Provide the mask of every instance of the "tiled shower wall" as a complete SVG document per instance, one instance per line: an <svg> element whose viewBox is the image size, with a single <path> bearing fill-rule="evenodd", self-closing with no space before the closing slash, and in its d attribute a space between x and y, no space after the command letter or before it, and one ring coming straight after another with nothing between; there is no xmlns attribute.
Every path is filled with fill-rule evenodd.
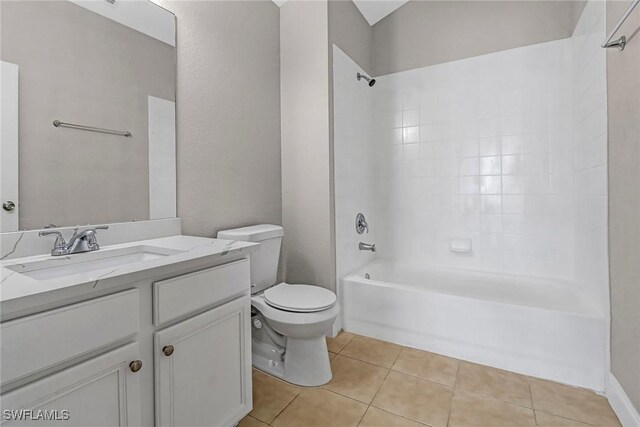
<svg viewBox="0 0 640 427"><path fill-rule="evenodd" d="M338 278L368 262L372 254L356 251L359 239L377 243L378 255L398 262L527 275L574 281L607 311L606 112L605 51L598 46L604 34L604 2L589 1L572 38L485 55L380 77L373 89L357 82L353 76L360 68L339 49L334 48L336 238ZM358 237L353 229L356 212L365 212L373 233ZM470 253L455 253L450 250L452 239L472 244Z"/></svg>
<svg viewBox="0 0 640 427"><path fill-rule="evenodd" d="M384 212L383 234L379 239L380 255L403 262L568 279L573 277L574 251L572 108L571 39L566 39L496 53L390 75L379 78L374 103L375 142L377 154L377 210ZM471 252L455 253L450 250L452 238L471 242Z"/></svg>
<svg viewBox="0 0 640 427"><path fill-rule="evenodd" d="M605 36L605 4L601 1L589 1L586 6L572 38L573 64L573 98L575 193L575 232L576 280L593 299L600 302L603 309L608 312L608 300L607 183L607 100L606 77L606 50L599 47Z"/></svg>
<svg viewBox="0 0 640 427"><path fill-rule="evenodd" d="M374 154L371 143L373 136L372 121L373 91L375 87L371 88L363 81L357 81L356 74L364 71L342 51L334 45L333 49L334 95L334 163L335 200L336 242L336 269L338 281L347 273L365 264L375 256L370 252L359 251L358 242L375 243L379 223L374 206L374 190L375 179ZM355 230L355 219L358 212L363 212L373 229L368 234L358 235Z"/></svg>

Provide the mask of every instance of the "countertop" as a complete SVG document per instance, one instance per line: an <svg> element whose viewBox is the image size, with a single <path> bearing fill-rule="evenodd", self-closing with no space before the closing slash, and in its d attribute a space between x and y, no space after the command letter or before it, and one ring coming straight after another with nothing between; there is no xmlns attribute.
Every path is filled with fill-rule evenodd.
<svg viewBox="0 0 640 427"><path fill-rule="evenodd" d="M237 258L258 250L260 244L254 243L178 235L174 236L136 241L106 246L102 246L98 251L55 257L48 255L40 255L13 259L2 262L0 266L0 302L4 310L20 300L36 297L41 300L44 295L72 289L82 292L95 290L112 283L134 282L154 274L166 274L173 267L178 270L190 262L199 260L203 262L222 263L227 259ZM153 259L100 269L44 280L35 279L19 273L19 269L26 263L49 260L79 258L89 254L108 250L128 248L136 246L148 246L181 252Z"/></svg>

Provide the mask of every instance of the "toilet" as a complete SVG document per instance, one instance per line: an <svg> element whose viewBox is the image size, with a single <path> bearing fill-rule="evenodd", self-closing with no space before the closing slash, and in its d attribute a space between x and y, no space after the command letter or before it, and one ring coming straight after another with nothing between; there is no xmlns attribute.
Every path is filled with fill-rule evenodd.
<svg viewBox="0 0 640 427"><path fill-rule="evenodd" d="M329 382L332 377L325 337L339 314L339 307L335 293L322 287L304 284L277 283L277 274L281 243L284 231L281 226L265 224L221 231L216 235L220 239L261 243L260 249L250 255L251 272L252 336L252 364L258 369L294 384L304 386L317 386Z"/></svg>

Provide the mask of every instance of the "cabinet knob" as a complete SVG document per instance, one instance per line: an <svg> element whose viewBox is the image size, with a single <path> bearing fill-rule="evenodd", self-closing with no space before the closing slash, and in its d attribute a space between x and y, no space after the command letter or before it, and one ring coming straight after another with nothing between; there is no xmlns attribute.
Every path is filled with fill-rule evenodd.
<svg viewBox="0 0 640 427"><path fill-rule="evenodd" d="M172 345L168 345L164 347L163 348L162 350L165 356L170 356L173 354L174 350L174 346Z"/></svg>
<svg viewBox="0 0 640 427"><path fill-rule="evenodd" d="M129 366L131 371L135 373L139 371L142 367L142 365L143 365L141 360L135 360L131 362Z"/></svg>

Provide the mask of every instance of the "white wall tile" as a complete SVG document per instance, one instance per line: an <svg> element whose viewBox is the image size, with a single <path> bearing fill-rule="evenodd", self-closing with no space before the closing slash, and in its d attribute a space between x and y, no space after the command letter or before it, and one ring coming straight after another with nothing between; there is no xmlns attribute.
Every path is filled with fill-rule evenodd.
<svg viewBox="0 0 640 427"><path fill-rule="evenodd" d="M574 158L571 106L573 102L571 85L573 61L566 61L566 55L571 56L572 40L560 40L381 77L377 86L384 87L385 91L374 92L374 123L389 123L376 112L389 111L389 92L403 92L402 137L405 152L401 156L376 156L378 200L388 196L382 216L386 228L393 231L381 237L379 246L388 248L387 254L394 258L408 257L429 264L465 268L477 268L547 276L566 275L559 263L548 261L549 253L525 252L526 243L544 245L560 226L552 220L571 211L574 164L593 165L601 159L602 152L592 147L585 148L579 161ZM451 236L465 236L482 240L474 243L474 253L463 258L448 251ZM602 191L601 174L585 172L581 176L586 188L595 193ZM569 244L573 245L573 220L561 224L571 232L564 234ZM418 212L429 213L429 223L417 229L407 225L426 221ZM380 138L384 131L374 134L374 146L379 149L385 145ZM550 115L562 112L562 120L549 120ZM527 234L530 229L544 232L536 234ZM534 218L534 225L528 226L529 218ZM599 90L589 96L597 98ZM535 222L536 217L548 220Z"/></svg>
<svg viewBox="0 0 640 427"><path fill-rule="evenodd" d="M488 156L497 155L501 154L501 138L493 136L495 137L479 138L479 155L484 156Z"/></svg>
<svg viewBox="0 0 640 427"><path fill-rule="evenodd" d="M343 66L345 91L351 91L344 99L351 128L343 134L349 149L349 162L335 161L336 186L345 186L344 199L336 198L336 220L348 222L342 229L348 234L352 225L351 211L371 208L372 228L380 256L428 265L478 269L570 280L574 279L577 287L589 288L594 295L603 290L602 277L606 277L606 226L606 54L598 45L604 30L604 3L589 1L572 38L519 48L380 77L374 88L349 86L358 67L353 62ZM462 256L449 252L449 242L454 237L473 239L473 253ZM347 254L343 266L354 266L363 259L356 253ZM350 204L350 213L338 218L338 204ZM351 251L357 239L350 236L342 251ZM361 183L353 188L346 180ZM336 128L336 154L339 132ZM371 129L364 129L368 118Z"/></svg>
<svg viewBox="0 0 640 427"><path fill-rule="evenodd" d="M599 47L599 43L605 36L605 2L591 0L587 4L572 36L573 65L573 122L574 126L573 149L573 164L552 164L552 172L554 167L566 169L572 168L574 179L573 185L575 221L574 232L575 280L604 312L608 312L608 267L606 235L607 231L607 211L606 206L607 184L607 121L606 88L606 50ZM552 188L560 188L552 175Z"/></svg>
<svg viewBox="0 0 640 427"><path fill-rule="evenodd" d="M389 96L390 102L379 106L375 113L381 120L375 123L371 122L374 107L372 91L379 87L370 88L355 79L356 72L364 72L347 55L334 46L334 153L335 210L336 232L336 263L338 279L372 259L374 254L358 250L358 242L362 240L375 242L376 234L380 228L378 209L375 209L374 188L375 161L377 157L393 164L405 162L412 164L416 163L415 171L419 172L418 162L421 154L418 133L419 111L403 111L393 103L394 96ZM363 212L372 228L368 235L361 236L356 233L354 225L357 212ZM379 129L376 141L380 145L373 147L373 134Z"/></svg>

